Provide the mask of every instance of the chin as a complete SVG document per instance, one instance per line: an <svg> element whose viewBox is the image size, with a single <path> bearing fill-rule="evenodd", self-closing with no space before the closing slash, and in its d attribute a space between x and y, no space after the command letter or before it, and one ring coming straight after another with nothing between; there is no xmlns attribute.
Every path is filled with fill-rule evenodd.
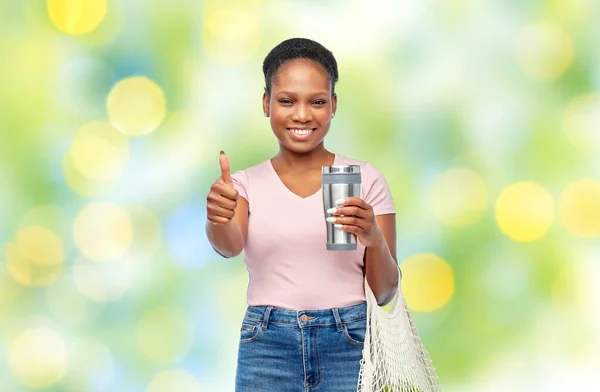
<svg viewBox="0 0 600 392"><path fill-rule="evenodd" d="M299 146L294 145L290 145L286 143L282 145L288 150L294 153L300 154L304 154L309 152L315 149L316 146L311 145Z"/></svg>

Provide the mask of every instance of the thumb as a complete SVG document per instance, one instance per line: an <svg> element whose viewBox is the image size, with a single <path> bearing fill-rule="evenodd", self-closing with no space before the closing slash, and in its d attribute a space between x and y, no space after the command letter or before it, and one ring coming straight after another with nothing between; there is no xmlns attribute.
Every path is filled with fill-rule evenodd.
<svg viewBox="0 0 600 392"><path fill-rule="evenodd" d="M221 175L224 181L229 184L232 184L232 181L230 171L230 165L229 161L227 157L223 151L220 151L220 156L219 158L221 171Z"/></svg>

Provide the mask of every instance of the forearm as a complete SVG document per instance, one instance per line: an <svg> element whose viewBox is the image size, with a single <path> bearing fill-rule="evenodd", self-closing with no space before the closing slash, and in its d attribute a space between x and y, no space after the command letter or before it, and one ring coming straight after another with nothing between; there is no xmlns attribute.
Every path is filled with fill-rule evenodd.
<svg viewBox="0 0 600 392"><path fill-rule="evenodd" d="M226 258L234 257L240 254L244 247L244 239L241 231L236 222L232 219L226 224L216 224L208 220L206 222L206 231L207 237L213 248L217 253Z"/></svg>
<svg viewBox="0 0 600 392"><path fill-rule="evenodd" d="M367 281L376 298L379 305L381 306L385 305L391 301L397 292L398 283L400 278L399 269L396 261L393 257L389 249L383 234L381 234L378 241L372 246L366 248L365 262L366 266L366 273Z"/></svg>

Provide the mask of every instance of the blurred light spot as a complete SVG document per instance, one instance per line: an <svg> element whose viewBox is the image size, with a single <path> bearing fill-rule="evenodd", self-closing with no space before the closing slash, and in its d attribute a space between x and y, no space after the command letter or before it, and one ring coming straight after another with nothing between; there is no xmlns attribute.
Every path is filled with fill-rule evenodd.
<svg viewBox="0 0 600 392"><path fill-rule="evenodd" d="M71 368L68 375L61 384L65 385L72 391L86 391L95 392L110 391L109 387L115 378L115 365L113 357L109 349L96 340L90 339L78 339L70 345Z"/></svg>
<svg viewBox="0 0 600 392"><path fill-rule="evenodd" d="M152 360L157 363L168 363L175 362L185 356L190 349L194 339L193 332L193 327L187 315L181 310L165 307L158 307L145 311L137 325L137 341L140 348L143 353Z"/></svg>
<svg viewBox="0 0 600 392"><path fill-rule="evenodd" d="M205 12L205 19L202 25L202 45L211 59L223 65L230 66L236 66L242 64L247 61L256 53L259 48L260 42L260 8L257 6L247 6L246 4L227 8L210 9Z"/></svg>
<svg viewBox="0 0 600 392"><path fill-rule="evenodd" d="M71 215L57 205L47 204L36 206L26 212L20 220L18 224L19 229L34 226L41 226L47 228L58 235L62 239L63 244L68 243L69 238L72 236L72 219Z"/></svg>
<svg viewBox="0 0 600 392"><path fill-rule="evenodd" d="M129 149L128 140L109 123L104 121L95 121L83 125L76 133L67 153L71 155L72 161L76 169L84 176L91 180L98 181L114 181L119 178L125 166L129 159Z"/></svg>
<svg viewBox="0 0 600 392"><path fill-rule="evenodd" d="M402 291L408 306L413 310L419 312L429 312L437 310L445 306L452 296L454 292L454 278L452 270L449 264L437 255L430 253L424 253L411 256L404 260L400 266L403 274L402 283Z"/></svg>
<svg viewBox="0 0 600 392"><path fill-rule="evenodd" d="M112 165L116 160L118 153L113 145L105 139L93 135L89 135L83 139L77 140L73 143L71 152L73 156L76 168L83 174L89 178L100 180L112 180L116 179L122 170L122 166Z"/></svg>
<svg viewBox="0 0 600 392"><path fill-rule="evenodd" d="M548 80L558 78L571 64L573 57L573 46L571 40L561 27L547 22L538 22L525 27L521 32L518 38L517 49L519 60L524 71L529 75L536 79L543 80Z"/></svg>
<svg viewBox="0 0 600 392"><path fill-rule="evenodd" d="M202 388L198 380L191 375L185 372L177 370L168 371L162 372L156 375L149 384L145 392L171 392L175 391L180 392L202 392Z"/></svg>
<svg viewBox="0 0 600 392"><path fill-rule="evenodd" d="M118 0L107 0L109 12L107 12L101 24L93 32L93 34L78 36L78 43L85 45L91 49L93 53L94 48L106 46L112 44L119 34L121 34L125 25L125 10L129 3ZM103 101L106 96L104 93Z"/></svg>
<svg viewBox="0 0 600 392"><path fill-rule="evenodd" d="M68 34L74 35L78 35L90 33L98 27L106 15L107 9L106 0L47 0L48 14L53 24L60 30Z"/></svg>
<svg viewBox="0 0 600 392"><path fill-rule="evenodd" d="M600 151L600 133L599 129L600 119L600 94L591 94L589 95L581 96L574 99L567 107L564 113L563 122L563 130L572 144L581 149L588 151Z"/></svg>
<svg viewBox="0 0 600 392"><path fill-rule="evenodd" d="M7 273L4 268L0 268L0 302L6 302L13 301L19 297L23 293L24 289L23 285L18 283L15 279L10 277ZM8 262L8 260L5 261Z"/></svg>
<svg viewBox="0 0 600 392"><path fill-rule="evenodd" d="M445 226L458 228L470 226L480 219L486 209L488 198L486 184L479 174L469 169L460 167L455 167L444 172L434 179L429 189L429 201L433 213Z"/></svg>
<svg viewBox="0 0 600 392"><path fill-rule="evenodd" d="M52 283L62 273L63 269L62 264L49 266L44 266L38 265L23 257L19 254L17 245L11 242L6 247L6 268L11 277L22 285L27 286L42 286Z"/></svg>
<svg viewBox="0 0 600 392"><path fill-rule="evenodd" d="M206 206L184 206L173 214L168 220L166 230L166 236L169 247L176 257L176 263L181 266L190 267L203 267L211 258L220 257L215 252L205 235L197 235L205 232L206 212Z"/></svg>
<svg viewBox="0 0 600 392"><path fill-rule="evenodd" d="M584 179L572 183L567 186L561 195L559 201L559 206L560 216L563 224L570 233L579 237L586 238L592 238L600 235L600 181L592 179Z"/></svg>
<svg viewBox="0 0 600 392"><path fill-rule="evenodd" d="M62 164L62 169L66 184L73 190L83 197L97 197L105 194L115 187L116 182L112 181L95 181L86 177L75 168L71 154L68 153L63 155Z"/></svg>
<svg viewBox="0 0 600 392"><path fill-rule="evenodd" d="M515 241L524 242L528 242L535 241L543 237L552 225L554 218L554 204L552 195L545 189L539 185L533 182L519 182L511 185L503 190L496 202L495 209L495 214L499 227L503 233Z"/></svg>
<svg viewBox="0 0 600 392"><path fill-rule="evenodd" d="M9 349L9 360L12 370L21 383L30 388L47 388L52 386L62 380L69 368L69 362L67 348L66 344L58 334L52 330L47 328L31 328L19 334L12 343Z"/></svg>
<svg viewBox="0 0 600 392"><path fill-rule="evenodd" d="M103 305L92 301L86 296L81 293L75 285L73 278L70 274L64 275L47 288L46 297L48 307L55 319L70 327L78 327L88 325L94 321L101 313L103 309Z"/></svg>
<svg viewBox="0 0 600 392"><path fill-rule="evenodd" d="M17 242L20 255L36 264L50 266L60 264L64 261L64 252L61 239L49 229L39 226L21 228L17 234Z"/></svg>
<svg viewBox="0 0 600 392"><path fill-rule="evenodd" d="M79 256L72 268L75 285L79 291L91 299L98 302L105 302L118 299L123 296L125 292L131 288L134 280L134 269L132 264L127 261L121 260L99 263L92 262Z"/></svg>
<svg viewBox="0 0 600 392"><path fill-rule="evenodd" d="M164 94L161 88L154 82L147 77L139 76L126 78L120 81L113 87L108 96L107 101L108 116L112 124L122 133L129 136L136 136L145 135L155 131L165 117L166 113L166 103Z"/></svg>
<svg viewBox="0 0 600 392"><path fill-rule="evenodd" d="M61 239L49 229L39 226L30 226L22 228L18 231L16 240L7 244L6 251L6 267L12 278L21 284L27 286L38 286L50 284L62 273L64 266L64 251Z"/></svg>
<svg viewBox="0 0 600 392"><path fill-rule="evenodd" d="M142 262L150 260L160 248L162 244L162 230L160 221L151 211L144 207L140 206L128 207L127 212L130 217L132 224L132 242L127 255L128 260L136 262Z"/></svg>
<svg viewBox="0 0 600 392"><path fill-rule="evenodd" d="M583 31L598 13L598 2L595 0L572 0L570 1L549 1L544 4L544 13L554 16L567 23L577 31Z"/></svg>
<svg viewBox="0 0 600 392"><path fill-rule="evenodd" d="M94 261L100 261L115 260L121 258L128 250L132 242L132 225L131 220L127 213L117 206L106 202L90 203L78 214L74 224L74 236L76 244L85 256Z"/></svg>

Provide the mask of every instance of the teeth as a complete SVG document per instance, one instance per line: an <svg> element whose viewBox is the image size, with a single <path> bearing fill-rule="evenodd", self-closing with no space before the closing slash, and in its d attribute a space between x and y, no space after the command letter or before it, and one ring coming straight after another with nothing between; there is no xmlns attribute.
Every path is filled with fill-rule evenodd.
<svg viewBox="0 0 600 392"><path fill-rule="evenodd" d="M306 135L312 131L310 130L302 129L304 130L296 129L291 129L291 131L298 135Z"/></svg>

